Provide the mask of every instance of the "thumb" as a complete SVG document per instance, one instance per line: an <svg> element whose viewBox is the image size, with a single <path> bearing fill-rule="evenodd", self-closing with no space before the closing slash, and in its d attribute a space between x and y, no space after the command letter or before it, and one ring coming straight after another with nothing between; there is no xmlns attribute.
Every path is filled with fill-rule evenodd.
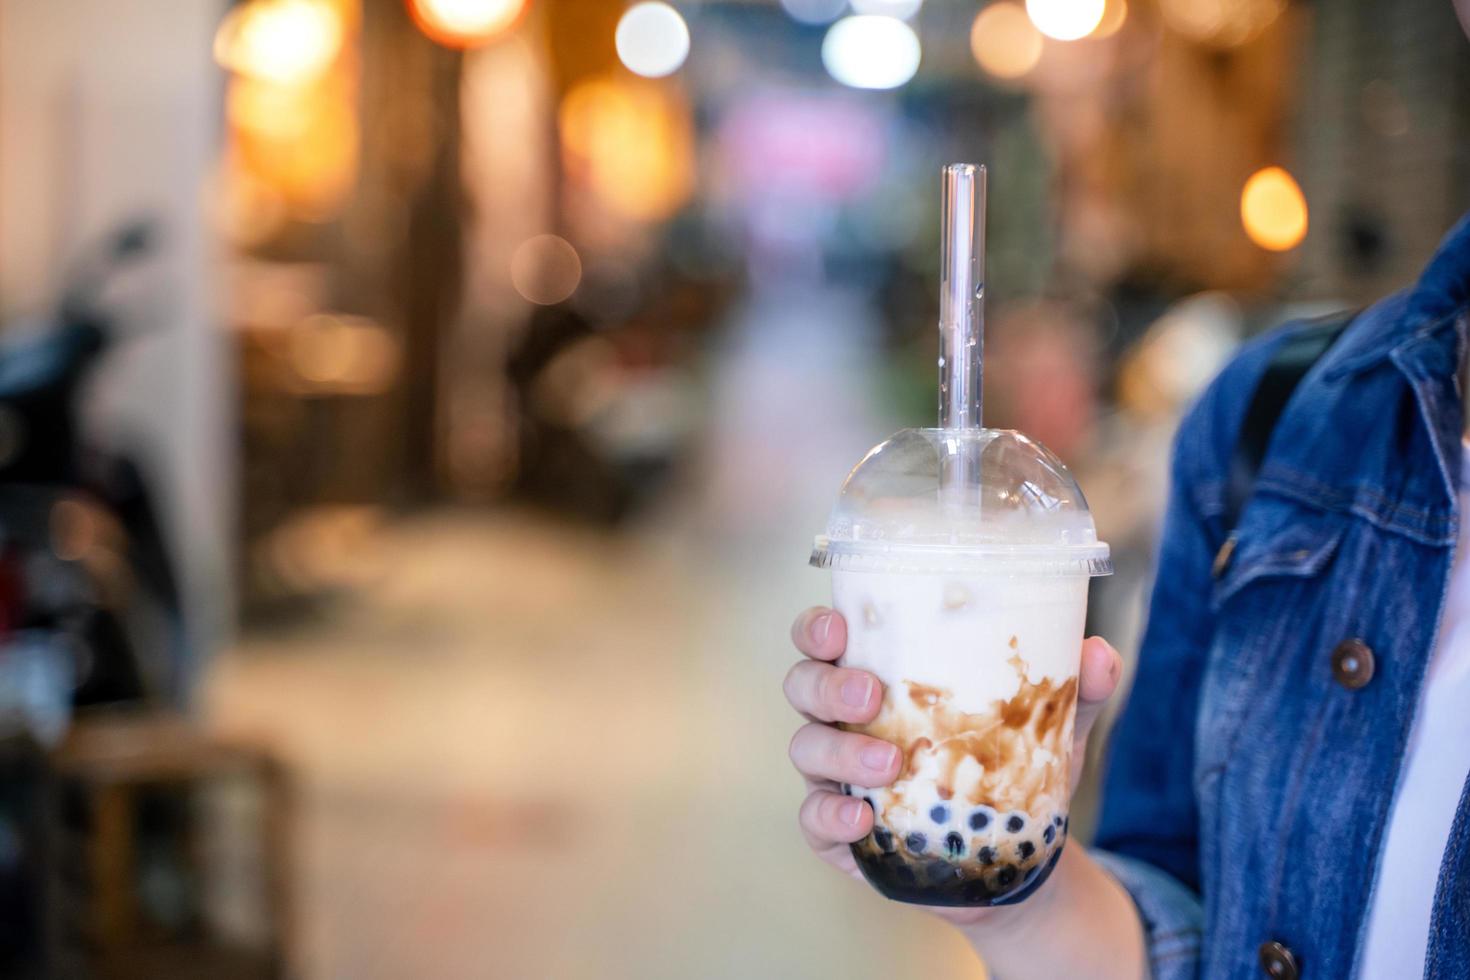
<svg viewBox="0 0 1470 980"><path fill-rule="evenodd" d="M1122 659L1116 650L1102 638L1094 636L1084 640L1082 647L1074 737L1079 746L1084 743L1107 701L1116 690L1122 673Z"/></svg>

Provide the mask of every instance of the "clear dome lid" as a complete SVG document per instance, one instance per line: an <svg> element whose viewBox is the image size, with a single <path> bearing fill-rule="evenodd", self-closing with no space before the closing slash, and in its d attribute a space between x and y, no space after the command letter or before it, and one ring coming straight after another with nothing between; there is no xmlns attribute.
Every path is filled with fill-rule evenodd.
<svg viewBox="0 0 1470 980"><path fill-rule="evenodd" d="M827 568L880 571L990 571L1066 575L1108 575L1113 571L1107 544L1098 541L1093 520L1081 489L1064 464L1044 447L1012 429L904 429L870 451L846 478L824 534L816 536L810 564Z"/></svg>

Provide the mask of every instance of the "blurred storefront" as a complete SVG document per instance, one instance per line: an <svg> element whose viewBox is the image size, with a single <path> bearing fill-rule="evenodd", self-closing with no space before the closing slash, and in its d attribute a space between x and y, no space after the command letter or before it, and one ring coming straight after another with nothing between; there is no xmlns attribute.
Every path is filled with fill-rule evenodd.
<svg viewBox="0 0 1470 980"><path fill-rule="evenodd" d="M138 334L100 373L87 405L102 444L141 443L185 593L199 730L261 754L189 754L201 782L226 758L249 786L200 791L205 818L159 817L151 826L212 828L214 894L163 844L138 908L178 934L212 914L308 976L808 976L835 962L850 976L984 972L950 936L827 881L794 841L795 789L773 782L789 725L777 697L786 621L825 587L802 563L847 465L887 431L933 419L939 166L963 158L991 166L986 420L1037 436L1077 471L1120 572L1096 588L1090 625L1130 652L1137 640L1176 418L1243 338L1295 314L1353 307L1407 283L1470 197L1470 55L1443 0L1395 5L1254 0L689 0L264 0L50 4L0 0L0 307L11 321L53 302L70 258L126 217L152 213L163 231L156 260L118 286L118 317ZM276 852L296 899L278 915L261 853L288 822L298 845ZM115 762L93 739L68 758L94 790ZM855 924L894 943L878 953L853 940ZM568 940L557 915L591 938Z"/></svg>

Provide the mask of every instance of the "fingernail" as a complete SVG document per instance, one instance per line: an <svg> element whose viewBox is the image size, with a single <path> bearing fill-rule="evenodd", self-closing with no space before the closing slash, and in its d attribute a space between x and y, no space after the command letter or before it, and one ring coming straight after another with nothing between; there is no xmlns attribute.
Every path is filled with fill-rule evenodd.
<svg viewBox="0 0 1470 980"><path fill-rule="evenodd" d="M860 754L860 759L863 765L871 770L880 772L885 771L891 766L895 759L897 748L889 743L871 745L863 749Z"/></svg>
<svg viewBox="0 0 1470 980"><path fill-rule="evenodd" d="M818 644L824 644L826 641L830 632L832 615L829 613L824 613L815 619L812 624L810 629L810 633L814 641Z"/></svg>
<svg viewBox="0 0 1470 980"><path fill-rule="evenodd" d="M851 677L841 685L840 694L844 703L852 707L863 707L868 703L872 692L873 678L868 675L856 675Z"/></svg>
<svg viewBox="0 0 1470 980"><path fill-rule="evenodd" d="M861 819L863 804L858 800L849 800L840 805L839 817L846 824L850 826L856 826Z"/></svg>

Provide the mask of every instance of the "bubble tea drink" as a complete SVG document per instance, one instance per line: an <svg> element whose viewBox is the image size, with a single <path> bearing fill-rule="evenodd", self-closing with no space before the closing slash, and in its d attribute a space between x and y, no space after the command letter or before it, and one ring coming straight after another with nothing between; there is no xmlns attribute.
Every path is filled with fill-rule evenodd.
<svg viewBox="0 0 1470 980"><path fill-rule="evenodd" d="M1071 742L1089 577L1111 572L1107 546L1099 542L1083 494L1063 464L1043 447L1015 431L983 429L980 424L984 169L964 164L945 167L939 428L903 430L871 451L847 477L825 533L816 539L811 564L831 569L834 605L849 624L844 665L874 672L884 684L884 704L873 723L848 727L895 743L903 754L900 774L888 788L844 786L842 791L868 800L875 813L874 830L852 850L867 879L888 898L930 905L985 906L1021 901L1045 879L1061 853L1068 829Z"/></svg>

